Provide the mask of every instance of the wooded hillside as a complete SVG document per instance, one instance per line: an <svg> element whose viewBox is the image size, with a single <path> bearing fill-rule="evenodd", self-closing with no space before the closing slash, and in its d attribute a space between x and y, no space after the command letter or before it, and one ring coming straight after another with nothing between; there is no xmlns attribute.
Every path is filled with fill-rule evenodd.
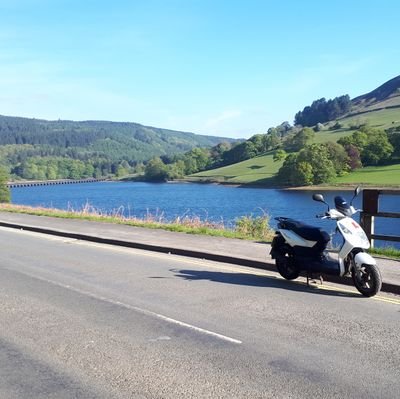
<svg viewBox="0 0 400 399"><path fill-rule="evenodd" d="M74 178L106 176L110 174L121 175L131 172L139 165L155 157L171 156L188 151L196 147L211 147L223 141L235 141L225 138L201 135L145 126L135 123L110 122L106 121L86 121L80 122L59 120L51 121L16 117L0 116L0 163L14 176L30 179Z"/></svg>

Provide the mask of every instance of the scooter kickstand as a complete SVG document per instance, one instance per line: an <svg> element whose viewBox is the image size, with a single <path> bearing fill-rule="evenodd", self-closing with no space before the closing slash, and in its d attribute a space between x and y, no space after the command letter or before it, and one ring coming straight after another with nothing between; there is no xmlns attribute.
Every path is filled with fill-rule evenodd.
<svg viewBox="0 0 400 399"><path fill-rule="evenodd" d="M320 281L321 285L323 285L323 281L324 282L322 274L320 276Z"/></svg>
<svg viewBox="0 0 400 399"><path fill-rule="evenodd" d="M312 272L311 274L309 269L308 269L306 274L307 280L307 287L311 287L310 282L315 284L317 283L315 279L314 278ZM323 276L320 276L320 280L322 277Z"/></svg>
<svg viewBox="0 0 400 399"><path fill-rule="evenodd" d="M310 285L310 273L308 268L306 276L307 278L307 286L309 289ZM311 277L312 279L312 276Z"/></svg>

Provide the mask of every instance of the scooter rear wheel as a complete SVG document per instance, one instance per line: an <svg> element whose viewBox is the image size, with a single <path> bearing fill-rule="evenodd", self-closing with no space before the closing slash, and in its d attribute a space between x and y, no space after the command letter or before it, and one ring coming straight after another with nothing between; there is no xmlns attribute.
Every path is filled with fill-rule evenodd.
<svg viewBox="0 0 400 399"><path fill-rule="evenodd" d="M382 282L382 278L379 270L376 265L363 264L359 270L353 268L352 272L352 276L354 284L358 291L363 295L367 297L371 297L377 294L381 290Z"/></svg>
<svg viewBox="0 0 400 399"><path fill-rule="evenodd" d="M295 262L292 249L286 245L280 248L280 255L276 259L276 266L281 276L288 280L292 280L297 278L299 276L300 272Z"/></svg>

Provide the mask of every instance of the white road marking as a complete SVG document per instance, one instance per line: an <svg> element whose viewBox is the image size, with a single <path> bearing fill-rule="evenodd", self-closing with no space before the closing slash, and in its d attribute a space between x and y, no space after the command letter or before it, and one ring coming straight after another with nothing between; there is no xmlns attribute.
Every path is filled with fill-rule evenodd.
<svg viewBox="0 0 400 399"><path fill-rule="evenodd" d="M120 301L105 297L106 296L97 295L91 292L52 280L44 278L25 272L18 271L18 272L34 279L42 281L77 293L98 300L113 304L142 314L148 316L185 328L223 340L235 344L242 344L242 341L205 329L180 321L158 313L135 306L124 303Z"/></svg>

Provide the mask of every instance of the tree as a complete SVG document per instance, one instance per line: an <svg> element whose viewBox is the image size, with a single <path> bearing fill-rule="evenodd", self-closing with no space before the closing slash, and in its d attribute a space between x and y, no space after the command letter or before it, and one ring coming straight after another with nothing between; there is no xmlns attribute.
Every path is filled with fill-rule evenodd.
<svg viewBox="0 0 400 399"><path fill-rule="evenodd" d="M304 186L313 184L314 178L314 174L312 165L308 162L300 162L296 165L296 169L294 173L293 179L297 186Z"/></svg>
<svg viewBox="0 0 400 399"><path fill-rule="evenodd" d="M375 165L382 164L386 163L389 159L394 150L393 146L389 143L388 137L385 131L377 129L366 129L368 134L368 140L367 144L364 148L361 153L361 158L364 165Z"/></svg>
<svg viewBox="0 0 400 399"><path fill-rule="evenodd" d="M313 176L312 184L318 184L325 183L330 181L336 176L335 169L334 165L332 161L329 157L329 153L326 147L322 144L313 144L308 146L303 150L299 153L298 160L300 162L308 162L312 166Z"/></svg>
<svg viewBox="0 0 400 399"><path fill-rule="evenodd" d="M328 157L333 163L335 169L336 175L342 175L348 172L349 168L349 158L348 154L344 148L340 144L333 142L327 142L322 145L327 149L328 153Z"/></svg>
<svg viewBox="0 0 400 399"><path fill-rule="evenodd" d="M313 126L319 123L324 123L335 119L349 112L351 108L351 101L349 95L342 95L344 96L337 97L332 100L327 100L323 98L316 100L310 106L306 106L303 110L296 113L295 118L295 124L305 126Z"/></svg>
<svg viewBox="0 0 400 399"><path fill-rule="evenodd" d="M298 155L295 153L290 153L286 158L282 166L279 170L277 176L277 178L281 185L292 186L296 185L296 183L294 177L295 171L296 173L297 161Z"/></svg>
<svg viewBox="0 0 400 399"><path fill-rule="evenodd" d="M265 151L270 150L276 149L281 143L277 133L275 128L275 130L273 130L269 133L263 136L263 139Z"/></svg>
<svg viewBox="0 0 400 399"><path fill-rule="evenodd" d="M350 144L345 147L345 150L348 156L348 164L351 170L353 170L358 169L362 167L362 164L359 149L355 146Z"/></svg>
<svg viewBox="0 0 400 399"><path fill-rule="evenodd" d="M303 128L297 133L292 137L288 138L284 144L284 149L287 151L291 152L295 152L299 151L306 146L309 142L313 140L315 136L315 132L310 128Z"/></svg>
<svg viewBox="0 0 400 399"><path fill-rule="evenodd" d="M355 132L350 136L344 137L337 141L339 144L343 145L346 150L346 152L350 146L356 147L359 152L363 166L384 164L391 158L394 148L390 142L387 134L384 130L372 128L367 126L365 126Z"/></svg>
<svg viewBox="0 0 400 399"><path fill-rule="evenodd" d="M11 199L10 195L10 191L8 187L7 186L8 178L8 174L6 170L2 167L0 167L0 203L9 203Z"/></svg>
<svg viewBox="0 0 400 399"><path fill-rule="evenodd" d="M86 178L90 178L94 177L95 171L95 169L93 165L89 163L85 165L84 176L82 176Z"/></svg>
<svg viewBox="0 0 400 399"><path fill-rule="evenodd" d="M166 165L164 164L160 158L153 158L153 159L149 161L145 168L145 176L146 180L153 181L164 181L168 178L168 173Z"/></svg>
<svg viewBox="0 0 400 399"><path fill-rule="evenodd" d="M168 166L168 178L172 180L177 179L183 178L185 175L185 165L184 161L180 160L177 161L169 165Z"/></svg>
<svg viewBox="0 0 400 399"><path fill-rule="evenodd" d="M193 148L189 153L192 158L194 158L196 166L196 172L201 171L206 169L210 162L210 153L208 149L202 148Z"/></svg>
<svg viewBox="0 0 400 399"><path fill-rule="evenodd" d="M396 131L391 132L388 134L388 138L390 143L393 147L394 151L392 155L398 157L400 157L400 130L398 130Z"/></svg>
<svg viewBox="0 0 400 399"><path fill-rule="evenodd" d="M222 142L213 147L212 147L210 156L211 158L211 165L209 166L216 167L217 167L221 165L223 161L223 154L231 149L232 147L231 143L226 142Z"/></svg>
<svg viewBox="0 0 400 399"><path fill-rule="evenodd" d="M294 186L317 184L328 182L336 176L334 164L330 158L329 160L329 153L326 147L322 144L313 144L306 147L298 153L292 153L288 155L279 171L277 176L280 183L285 185Z"/></svg>
<svg viewBox="0 0 400 399"><path fill-rule="evenodd" d="M276 151L275 152L273 156L273 161L275 162L283 160L286 158L287 154L284 150L280 149Z"/></svg>
<svg viewBox="0 0 400 399"><path fill-rule="evenodd" d="M250 141L248 141L244 143L243 149L242 160L245 160L250 159L256 156L257 156L258 153L255 144Z"/></svg>
<svg viewBox="0 0 400 399"><path fill-rule="evenodd" d="M223 154L223 163L226 165L243 161L254 157L258 154L255 146L253 142L249 141L245 141L236 145L232 149L228 151Z"/></svg>
<svg viewBox="0 0 400 399"><path fill-rule="evenodd" d="M265 143L264 138L263 140L264 135L260 134L255 134L257 135L254 135L248 140L254 144L255 152L256 150L257 155L262 153L266 152Z"/></svg>
<svg viewBox="0 0 400 399"><path fill-rule="evenodd" d="M292 129L292 127L288 121L285 121L276 127L278 128L276 128L278 132L282 137L288 134Z"/></svg>
<svg viewBox="0 0 400 399"><path fill-rule="evenodd" d="M303 161L299 160L299 154L289 154L286 159L283 165L278 172L278 179L280 183L289 186L302 186L309 185L313 183L313 169L310 163Z"/></svg>
<svg viewBox="0 0 400 399"><path fill-rule="evenodd" d="M367 144L368 142L368 136L366 132L362 130L359 130L354 132L351 136L342 137L342 138L338 140L338 143L345 147L348 145L352 145L356 147L361 152Z"/></svg>

